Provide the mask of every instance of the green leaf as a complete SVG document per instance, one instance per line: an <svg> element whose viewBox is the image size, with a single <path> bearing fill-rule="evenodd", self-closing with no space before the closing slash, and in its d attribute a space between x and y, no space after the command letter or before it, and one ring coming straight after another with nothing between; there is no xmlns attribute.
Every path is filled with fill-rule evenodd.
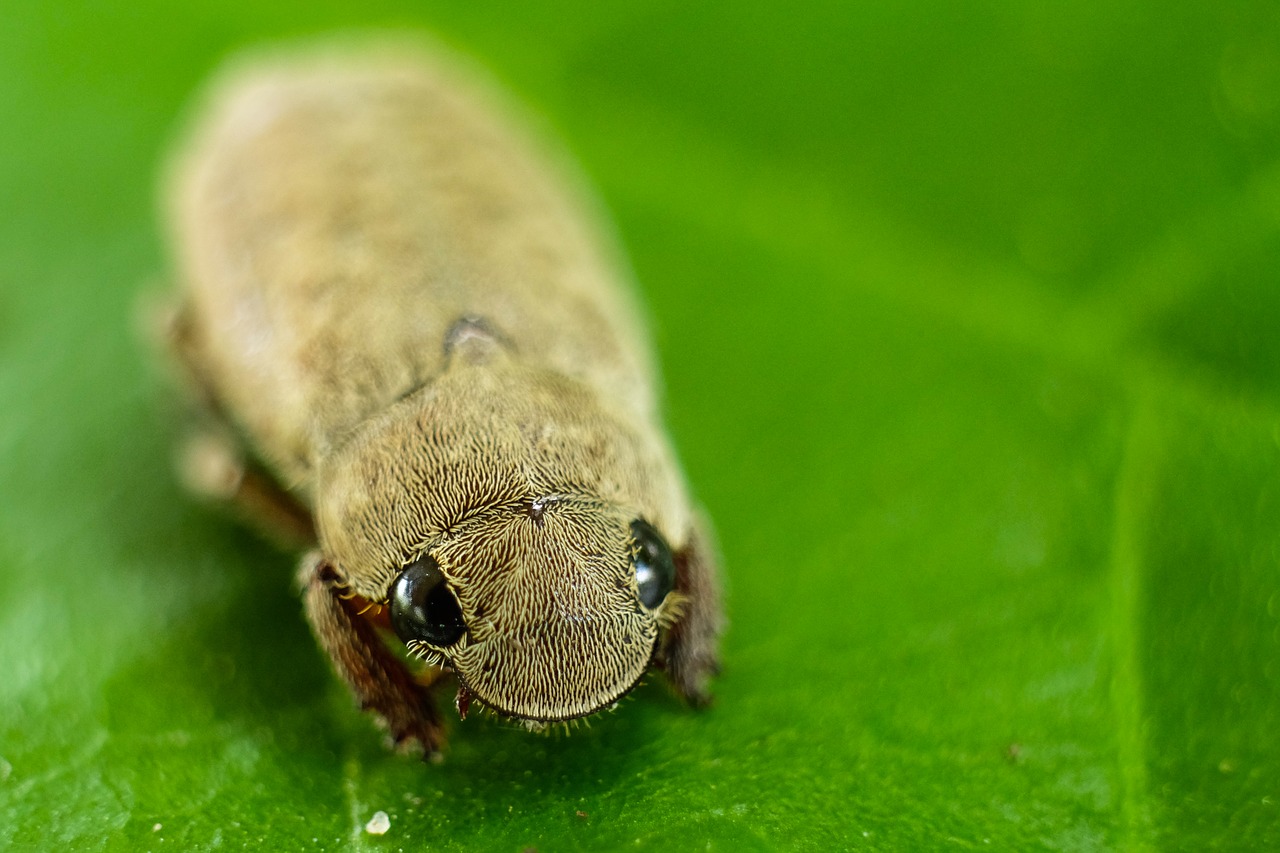
<svg viewBox="0 0 1280 853"><path fill-rule="evenodd" d="M0 726L0 847L51 849L886 849L1271 849L1280 846L1280 20L1269 3L886 4L521 4L507 9L381 0L359 12L338 3L18 4L0 29ZM167 263L153 210L154 173L189 95L222 55L241 46L347 26L428 27L481 60L556 126L600 186L632 254L666 370L671 431L723 542L732 622L714 709L688 712L654 679L619 710L566 737L535 737L482 718L453 724L447 762L433 767L386 752L313 646L291 587L292 561L182 495L170 470L180 411L134 328L138 294L160 289ZM386 836L363 831L377 810L391 817Z"/></svg>

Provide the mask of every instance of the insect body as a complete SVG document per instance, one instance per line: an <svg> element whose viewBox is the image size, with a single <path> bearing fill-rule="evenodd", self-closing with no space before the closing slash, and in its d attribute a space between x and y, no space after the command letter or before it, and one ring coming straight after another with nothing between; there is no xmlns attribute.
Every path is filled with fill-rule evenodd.
<svg viewBox="0 0 1280 853"><path fill-rule="evenodd" d="M205 401L238 438L247 462L231 461L218 489L267 523L315 532L301 571L306 611L319 642L362 705L378 716L398 743L416 742L430 754L444 742L431 684L454 675L460 714L474 701L531 726L576 718L610 706L656 664L684 698L702 704L716 661L721 607L709 532L693 508L657 410L654 369L609 240L581 201L474 81L434 53L400 51L319 53L245 63L222 76L175 162L169 202L177 265L183 288L171 341ZM427 666L415 675L386 644L392 633Z"/></svg>

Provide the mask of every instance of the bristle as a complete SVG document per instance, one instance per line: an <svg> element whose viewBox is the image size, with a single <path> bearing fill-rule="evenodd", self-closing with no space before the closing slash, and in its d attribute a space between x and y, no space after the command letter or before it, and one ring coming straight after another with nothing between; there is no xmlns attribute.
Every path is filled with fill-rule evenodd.
<svg viewBox="0 0 1280 853"><path fill-rule="evenodd" d="M688 598L681 593L672 591L666 598L657 614L657 620L660 627L664 629L668 629L675 625L684 614L688 604Z"/></svg>
<svg viewBox="0 0 1280 853"><path fill-rule="evenodd" d="M417 640L411 640L406 645L407 650L412 657L421 661L428 665L443 669L449 669L448 661L444 656Z"/></svg>

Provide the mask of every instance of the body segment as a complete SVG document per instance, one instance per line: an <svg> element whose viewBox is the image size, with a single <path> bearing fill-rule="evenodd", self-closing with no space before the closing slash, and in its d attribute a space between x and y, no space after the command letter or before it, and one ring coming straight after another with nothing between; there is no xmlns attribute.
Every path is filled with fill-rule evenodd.
<svg viewBox="0 0 1280 853"><path fill-rule="evenodd" d="M401 50L362 58L333 53L233 67L217 85L179 163L171 201L178 265L186 288L193 338L218 392L269 461L293 484L305 484L320 456L354 426L442 373L446 335L458 318L475 317L489 321L524 363L580 379L648 421L654 418L653 369L627 290L620 283L609 239L584 213L584 200L552 178L524 136L501 124L490 108L491 95L439 60Z"/></svg>

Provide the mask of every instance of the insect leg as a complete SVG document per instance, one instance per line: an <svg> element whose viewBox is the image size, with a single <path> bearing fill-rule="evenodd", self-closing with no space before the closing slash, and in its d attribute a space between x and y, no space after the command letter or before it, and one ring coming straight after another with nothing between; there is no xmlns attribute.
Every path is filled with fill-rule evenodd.
<svg viewBox="0 0 1280 853"><path fill-rule="evenodd" d="M313 521L309 510L284 489L265 469L248 459L228 429L215 425L202 425L191 432L179 450L178 468L184 486L199 497L228 505L244 521L275 542L289 549L297 549L314 546L316 539Z"/></svg>
<svg viewBox="0 0 1280 853"><path fill-rule="evenodd" d="M179 450L178 466L183 485L199 497L231 506L242 518L269 538L288 548L301 548L314 546L315 532L310 512L263 467L249 457L225 414L190 319L189 309L180 301L149 310L148 324L152 335L167 352L182 374L192 399L192 418L194 425Z"/></svg>
<svg viewBox="0 0 1280 853"><path fill-rule="evenodd" d="M694 529L685 546L675 554L676 572L676 590L683 594L687 602L680 620L670 629L662 650L662 664L670 681L679 694L693 706L703 706L712 701L707 682L720 671L718 646L724 623L716 548L713 535L706 520L699 515L695 520Z"/></svg>
<svg viewBox="0 0 1280 853"><path fill-rule="evenodd" d="M206 360L198 341L189 306L184 299L172 297L146 306L144 321L148 338L165 353L180 373L187 392L192 396L197 407L222 420L221 404L206 365Z"/></svg>
<svg viewBox="0 0 1280 853"><path fill-rule="evenodd" d="M348 684L362 708L373 713L386 728L397 748L412 750L415 744L421 748L424 759L435 759L444 743L442 718L431 697L429 688L416 681L412 673L386 646L373 623L362 614L360 600L350 597L343 581L331 565L317 551L304 556L300 571L306 614L317 641L327 654L340 677Z"/></svg>

